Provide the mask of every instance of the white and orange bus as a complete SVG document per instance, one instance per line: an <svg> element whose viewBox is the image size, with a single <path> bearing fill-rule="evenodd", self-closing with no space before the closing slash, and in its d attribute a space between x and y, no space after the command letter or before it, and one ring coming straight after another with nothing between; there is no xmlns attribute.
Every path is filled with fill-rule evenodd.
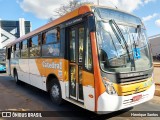
<svg viewBox="0 0 160 120"><path fill-rule="evenodd" d="M120 10L106 7L90 5L83 5L77 9L49 23L10 43L6 46L7 58L7 73L15 78L16 83L20 83L22 81L50 93L52 101L59 104L64 100L68 101L90 111L98 112L115 111L137 105L153 98L155 89L155 85L153 81L153 67L151 54L145 27L140 18Z"/></svg>

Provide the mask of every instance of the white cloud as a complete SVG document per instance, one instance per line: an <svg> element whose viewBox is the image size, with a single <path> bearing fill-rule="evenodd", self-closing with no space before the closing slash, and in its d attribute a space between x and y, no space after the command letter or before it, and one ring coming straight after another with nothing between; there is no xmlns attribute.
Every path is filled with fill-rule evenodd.
<svg viewBox="0 0 160 120"><path fill-rule="evenodd" d="M156 14L155 12L154 14L150 15L147 16L142 18L143 21L145 22L150 20L158 16L157 12Z"/></svg>
<svg viewBox="0 0 160 120"><path fill-rule="evenodd" d="M41 19L47 19L51 17L53 17L54 13L54 10L58 8L61 4L63 4L67 3L68 0L57 0L59 1L55 0L23 0L22 2L18 1L18 4L19 2L21 8L26 12L28 12L32 13L37 17Z"/></svg>
<svg viewBox="0 0 160 120"><path fill-rule="evenodd" d="M67 0L21 0L23 1L17 0L17 2L24 11L27 12L33 13L36 17L43 19L47 19L54 16L54 11L59 7L63 4L64 5L69 1ZM98 0L100 1L100 5L109 6L109 7L113 7L117 6L119 8L117 9L123 10L127 12L132 12L137 9L141 6L150 2L155 1L153 0ZM95 2L93 3L97 4L97 0L80 0L78 1L82 1Z"/></svg>
<svg viewBox="0 0 160 120"><path fill-rule="evenodd" d="M132 12L137 9L141 6L142 6L149 3L150 2L157 1L155 0L99 0L100 4L101 5L115 7L115 6L119 8L117 9L123 10L127 12ZM97 3L97 0L87 0L88 1L94 1L92 2ZM86 0L82 0L85 1L86 1Z"/></svg>
<svg viewBox="0 0 160 120"><path fill-rule="evenodd" d="M127 12L131 12L136 9L143 3L142 0L99 0L100 5L102 5L111 7L115 7L115 6L119 8L117 9L123 10ZM97 0L87 0L95 3L96 4L97 4ZM85 0L81 0L83 1L87 1L86 0Z"/></svg>
<svg viewBox="0 0 160 120"><path fill-rule="evenodd" d="M144 3L148 4L146 3L157 1L155 0L144 0Z"/></svg>
<svg viewBox="0 0 160 120"><path fill-rule="evenodd" d="M160 26L160 19L159 19L155 21L155 23L159 28Z"/></svg>

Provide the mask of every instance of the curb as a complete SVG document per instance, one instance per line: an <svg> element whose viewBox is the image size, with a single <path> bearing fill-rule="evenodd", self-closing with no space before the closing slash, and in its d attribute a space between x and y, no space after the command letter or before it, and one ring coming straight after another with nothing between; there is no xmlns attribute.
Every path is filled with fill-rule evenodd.
<svg viewBox="0 0 160 120"><path fill-rule="evenodd" d="M155 85L160 86L160 83L155 83Z"/></svg>
<svg viewBox="0 0 160 120"><path fill-rule="evenodd" d="M156 67L160 67L160 62L158 63L154 63L153 61L153 66Z"/></svg>
<svg viewBox="0 0 160 120"><path fill-rule="evenodd" d="M160 64L153 64L154 67L160 67Z"/></svg>

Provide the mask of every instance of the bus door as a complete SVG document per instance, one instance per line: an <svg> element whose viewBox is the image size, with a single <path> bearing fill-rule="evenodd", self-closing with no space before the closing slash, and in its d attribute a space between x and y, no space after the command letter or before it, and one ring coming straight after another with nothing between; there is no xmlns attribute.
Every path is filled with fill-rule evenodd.
<svg viewBox="0 0 160 120"><path fill-rule="evenodd" d="M82 76L82 70L83 54L83 46L85 35L84 29L84 25L82 24L69 28L68 34L69 38L69 58L70 62L69 63L69 98L82 102L83 102L83 93Z"/></svg>

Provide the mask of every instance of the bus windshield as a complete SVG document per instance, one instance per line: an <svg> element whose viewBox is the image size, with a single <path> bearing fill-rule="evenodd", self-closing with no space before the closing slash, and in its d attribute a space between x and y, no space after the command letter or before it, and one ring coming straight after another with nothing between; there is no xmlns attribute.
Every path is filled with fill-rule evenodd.
<svg viewBox="0 0 160 120"><path fill-rule="evenodd" d="M114 20L116 25L114 25L110 21L99 20L97 26L98 46L99 49L100 63L101 68L105 71L112 72L121 72L138 71L142 71L147 70L152 67L152 61L149 49L148 40L146 34L146 30L143 28L131 25L125 23L121 24L116 23L116 20Z"/></svg>

